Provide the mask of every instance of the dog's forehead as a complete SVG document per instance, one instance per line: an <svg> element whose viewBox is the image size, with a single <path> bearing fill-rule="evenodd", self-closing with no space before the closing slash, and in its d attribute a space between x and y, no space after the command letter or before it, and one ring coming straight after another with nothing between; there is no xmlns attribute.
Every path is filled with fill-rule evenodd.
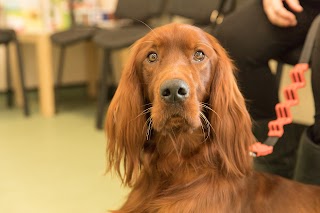
<svg viewBox="0 0 320 213"><path fill-rule="evenodd" d="M185 47L194 48L195 45L199 43L204 43L209 45L210 43L207 38L204 32L200 29L196 27L190 25L184 24L171 24L161 27L157 28L154 30L150 32L145 36L145 40L151 41L155 44L160 46L164 46L168 45L172 46L181 45Z"/></svg>

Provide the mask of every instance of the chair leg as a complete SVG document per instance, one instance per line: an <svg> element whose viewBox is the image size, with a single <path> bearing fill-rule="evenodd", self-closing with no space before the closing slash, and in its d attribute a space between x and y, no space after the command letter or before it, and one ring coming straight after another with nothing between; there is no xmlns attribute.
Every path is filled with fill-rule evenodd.
<svg viewBox="0 0 320 213"><path fill-rule="evenodd" d="M109 50L104 50L103 54L103 58L101 72L100 92L99 96L98 97L98 103L97 110L96 125L97 129L101 129L103 128L104 112L106 100L107 90L106 79L107 81L107 74L112 71L111 70L110 57L111 55Z"/></svg>
<svg viewBox="0 0 320 213"><path fill-rule="evenodd" d="M61 86L63 74L64 61L65 55L65 46L61 46L59 59L58 63L57 78L56 86L58 87Z"/></svg>
<svg viewBox="0 0 320 213"><path fill-rule="evenodd" d="M62 84L63 70L64 66L65 52L65 46L61 46L60 51L58 62L57 77L57 79L55 85L55 101L56 109L58 112L58 103L57 92L59 88Z"/></svg>
<svg viewBox="0 0 320 213"><path fill-rule="evenodd" d="M111 64L109 70L108 74L107 91L107 101L111 101L114 95L117 88L116 80L115 75L111 67ZM109 60L111 61L111 57Z"/></svg>
<svg viewBox="0 0 320 213"><path fill-rule="evenodd" d="M10 109L13 105L13 94L11 82L11 68L10 59L9 44L6 44L5 46L6 64L6 72L7 90L7 104Z"/></svg>
<svg viewBox="0 0 320 213"><path fill-rule="evenodd" d="M15 41L17 54L18 59L18 63L20 74L20 79L22 90L23 99L24 105L24 112L25 116L29 116L30 113L29 108L29 103L27 97L25 83L24 66L23 67L22 55L21 48L19 43L16 39Z"/></svg>

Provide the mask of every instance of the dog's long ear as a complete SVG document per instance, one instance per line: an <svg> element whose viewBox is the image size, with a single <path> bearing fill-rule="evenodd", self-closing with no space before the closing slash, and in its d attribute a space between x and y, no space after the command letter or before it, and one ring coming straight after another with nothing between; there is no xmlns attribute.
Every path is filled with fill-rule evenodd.
<svg viewBox="0 0 320 213"><path fill-rule="evenodd" d="M138 53L139 41L137 41L131 50L130 55L122 73L122 75L117 89L108 109L105 126L108 145L107 146L107 156L108 170L115 170L122 180L123 184L131 186L135 181L139 173L140 167L140 155L145 139L145 135L143 131L146 120L146 118L143 114L143 96L140 79L138 73L138 66L136 62L136 56Z"/></svg>
<svg viewBox="0 0 320 213"><path fill-rule="evenodd" d="M255 140L251 130L251 119L245 105L245 101L241 93L238 88L234 74L235 69L233 64L226 52L218 42L216 39L209 35L207 35L211 42L213 48L217 54L217 60L211 63L215 63L212 67L213 78L211 87L209 104L215 112L210 112L209 119L214 129L213 138L221 158L222 167L220 168L228 175L232 174L238 176L242 176L251 170L252 160L249 154L249 147Z"/></svg>

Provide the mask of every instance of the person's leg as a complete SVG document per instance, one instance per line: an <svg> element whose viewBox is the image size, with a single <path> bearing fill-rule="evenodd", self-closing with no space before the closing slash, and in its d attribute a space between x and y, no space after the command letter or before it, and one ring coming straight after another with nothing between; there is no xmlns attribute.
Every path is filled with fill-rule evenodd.
<svg viewBox="0 0 320 213"><path fill-rule="evenodd" d="M316 40L314 46L312 56L312 61L311 65L312 75L311 80L312 78L312 89L313 93L315 110L314 123L313 130L312 128L313 138L314 142L320 145L320 25L319 27Z"/></svg>
<svg viewBox="0 0 320 213"><path fill-rule="evenodd" d="M310 8L305 8L303 13L297 15L298 24L296 27L284 28L277 27L271 24L264 13L261 2L256 0L249 3L225 19L222 25L217 28L215 35L221 43L227 49L239 70L237 77L240 88L244 96L247 100L249 111L254 120L254 132L258 140L262 142L266 139L268 130L267 125L269 121L275 119L275 104L278 103L278 86L275 77L271 72L268 65L268 61L273 58L277 58L286 52L303 43L309 27L316 13L310 13ZM293 124L285 126L285 133L276 146L272 155L265 157L261 157L255 160L255 168L258 170L277 174L285 177L292 178L296 160L296 152L303 127Z"/></svg>
<svg viewBox="0 0 320 213"><path fill-rule="evenodd" d="M312 88L315 108L314 125L308 128L304 133L301 138L296 169L295 172L295 180L306 183L312 184L316 184L320 185L320 59L320 25L319 27L317 35L312 54L311 68L312 74L311 78L312 84Z"/></svg>
<svg viewBox="0 0 320 213"><path fill-rule="evenodd" d="M235 61L236 65L239 70L237 74L238 82L241 90L248 103L248 108L251 115L255 120L275 118L274 106L278 101L278 88L275 77L271 72L268 63L270 59L278 57L297 46L302 45L309 27L313 19L310 15L307 7L302 14L297 14L298 25L296 27L284 28L278 27L271 24L264 13L261 1L253 0L227 17L221 25L219 25L215 32L215 35L221 43L227 50L230 54L231 58Z"/></svg>

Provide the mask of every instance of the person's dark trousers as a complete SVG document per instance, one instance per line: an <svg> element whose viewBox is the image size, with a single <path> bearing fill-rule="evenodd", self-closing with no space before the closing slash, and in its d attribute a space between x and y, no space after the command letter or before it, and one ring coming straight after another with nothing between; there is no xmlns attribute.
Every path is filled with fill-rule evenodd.
<svg viewBox="0 0 320 213"><path fill-rule="evenodd" d="M319 85L320 79L320 26L319 26L313 50L312 55L311 70L312 68L312 88L315 106L315 119L314 125L308 128L304 133L301 138L297 164L294 179L301 182L312 184L316 184L320 185L320 83Z"/></svg>
<svg viewBox="0 0 320 213"><path fill-rule="evenodd" d="M307 129L304 132L302 136L298 153L298 158L294 176L294 179L301 182L309 184L316 184L320 185L320 145L315 143L313 139L312 126Z"/></svg>
<svg viewBox="0 0 320 213"><path fill-rule="evenodd" d="M314 119L314 127L313 125L312 130L313 138L314 142L320 145L320 26L318 26L318 29L316 38L312 54L312 59L311 64L312 74L311 78L313 95L314 99L315 114Z"/></svg>
<svg viewBox="0 0 320 213"><path fill-rule="evenodd" d="M246 99L249 112L256 124L254 131L258 140L263 141L262 136L267 137L267 122L275 118L275 105L279 102L278 97L278 86L275 76L271 71L268 65L269 59L276 59L291 50L303 44L305 37L312 22L316 15L320 13L320 7L310 6L300 2L304 8L303 12L296 14L298 24L294 27L283 28L275 26L269 22L263 10L262 2L258 0L251 0L232 14L225 18L224 22L218 26L213 34L227 50L234 61L239 71L236 73L239 86L242 93ZM294 167L296 160L296 153L299 142L300 135L303 129L294 124L285 127L285 133L274 149L274 153L267 157L256 160L255 165L258 170L266 171L291 178L294 172ZM320 81L315 82L319 87ZM262 133L258 132L265 131Z"/></svg>
<svg viewBox="0 0 320 213"><path fill-rule="evenodd" d="M254 159L254 167L256 171L266 172L279 175L286 178L293 179L297 158L297 152L299 145L300 138L303 132L306 127L305 125L293 123L294 124L284 125L284 133L275 146L272 154L263 157L259 157ZM268 136L268 129L267 125L270 120L262 120L254 122L253 127L253 132L259 142L264 142Z"/></svg>

